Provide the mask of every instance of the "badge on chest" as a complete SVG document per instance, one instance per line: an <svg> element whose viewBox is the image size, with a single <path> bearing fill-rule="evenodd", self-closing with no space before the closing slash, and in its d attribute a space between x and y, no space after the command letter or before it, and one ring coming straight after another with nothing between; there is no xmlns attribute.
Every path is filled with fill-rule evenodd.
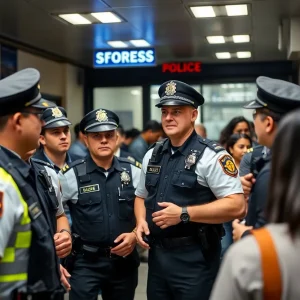
<svg viewBox="0 0 300 300"><path fill-rule="evenodd" d="M100 184L93 184L95 185L91 185L80 187L80 194L91 193L96 192L100 190L99 185Z"/></svg>
<svg viewBox="0 0 300 300"><path fill-rule="evenodd" d="M154 174L159 174L161 169L161 166L152 165L148 165L147 168L147 173Z"/></svg>

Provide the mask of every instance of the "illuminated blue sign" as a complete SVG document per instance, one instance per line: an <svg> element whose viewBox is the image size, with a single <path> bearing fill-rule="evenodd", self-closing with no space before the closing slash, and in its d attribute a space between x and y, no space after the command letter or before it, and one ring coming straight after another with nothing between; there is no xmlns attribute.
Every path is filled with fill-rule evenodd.
<svg viewBox="0 0 300 300"><path fill-rule="evenodd" d="M138 49L116 50L96 50L94 54L94 67L98 68L113 67L129 67L148 66L152 66L156 64L155 57L155 48L148 48L142 49Z"/></svg>

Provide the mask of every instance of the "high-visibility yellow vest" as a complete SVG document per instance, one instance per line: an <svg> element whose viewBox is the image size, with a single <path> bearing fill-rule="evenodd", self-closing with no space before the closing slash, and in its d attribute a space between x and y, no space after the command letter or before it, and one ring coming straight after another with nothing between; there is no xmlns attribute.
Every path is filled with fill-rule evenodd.
<svg viewBox="0 0 300 300"><path fill-rule="evenodd" d="M31 227L30 229L31 221L28 212L28 206L21 194L18 187L10 174L6 172L3 168L0 168L0 181L1 181L8 185L17 192L20 201L23 207L23 214L19 223L14 224L13 230L5 249L4 254L0 262L0 296L10 295L11 292L26 285L27 278L27 274L29 255L29 249L31 242ZM12 205L9 209L15 209ZM4 214L6 209L4 206Z"/></svg>

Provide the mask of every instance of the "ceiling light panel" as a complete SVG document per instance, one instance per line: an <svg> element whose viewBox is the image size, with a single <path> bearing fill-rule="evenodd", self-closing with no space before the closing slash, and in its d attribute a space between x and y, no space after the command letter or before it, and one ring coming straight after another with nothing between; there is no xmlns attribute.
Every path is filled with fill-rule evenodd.
<svg viewBox="0 0 300 300"><path fill-rule="evenodd" d="M216 17L216 16L215 12L212 6L197 6L193 7L190 7L191 10L193 14L196 18L203 18Z"/></svg>
<svg viewBox="0 0 300 300"><path fill-rule="evenodd" d="M207 36L206 38L209 44L221 44L225 43L225 39L224 36Z"/></svg>
<svg viewBox="0 0 300 300"><path fill-rule="evenodd" d="M60 14L59 17L72 24L75 25L91 24L91 21L90 21L79 14Z"/></svg>
<svg viewBox="0 0 300 300"><path fill-rule="evenodd" d="M138 47L148 47L151 45L145 40L142 39L138 40L130 40L130 42L133 46Z"/></svg>
<svg viewBox="0 0 300 300"><path fill-rule="evenodd" d="M226 11L228 16L239 16L248 15L248 9L247 4L243 4L239 5L225 5Z"/></svg>
<svg viewBox="0 0 300 300"><path fill-rule="evenodd" d="M216 53L216 57L219 59L229 59L231 58L231 54L228 52L218 52L220 53Z"/></svg>
<svg viewBox="0 0 300 300"><path fill-rule="evenodd" d="M108 41L107 44L114 48L125 48L129 46L124 42L122 41Z"/></svg>
<svg viewBox="0 0 300 300"><path fill-rule="evenodd" d="M91 13L91 15L102 23L118 23L122 22L122 19L120 18L115 14L111 12L100 12L96 13Z"/></svg>
<svg viewBox="0 0 300 300"><path fill-rule="evenodd" d="M251 58L251 56L252 56L250 51L245 51L241 52L237 52L236 54L238 58Z"/></svg>
<svg viewBox="0 0 300 300"><path fill-rule="evenodd" d="M233 35L232 38L233 38L233 42L236 43L245 43L250 42L250 36L248 35Z"/></svg>

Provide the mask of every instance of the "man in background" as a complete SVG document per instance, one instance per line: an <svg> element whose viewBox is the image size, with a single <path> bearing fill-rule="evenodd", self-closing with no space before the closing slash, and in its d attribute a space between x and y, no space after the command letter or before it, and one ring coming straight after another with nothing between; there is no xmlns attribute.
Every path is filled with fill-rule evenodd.
<svg viewBox="0 0 300 300"><path fill-rule="evenodd" d="M80 127L78 122L74 127L74 131L76 139L76 141L72 143L72 144L69 150L69 153L74 159L75 160L86 157L88 153L88 150L85 144L83 134L80 130Z"/></svg>

